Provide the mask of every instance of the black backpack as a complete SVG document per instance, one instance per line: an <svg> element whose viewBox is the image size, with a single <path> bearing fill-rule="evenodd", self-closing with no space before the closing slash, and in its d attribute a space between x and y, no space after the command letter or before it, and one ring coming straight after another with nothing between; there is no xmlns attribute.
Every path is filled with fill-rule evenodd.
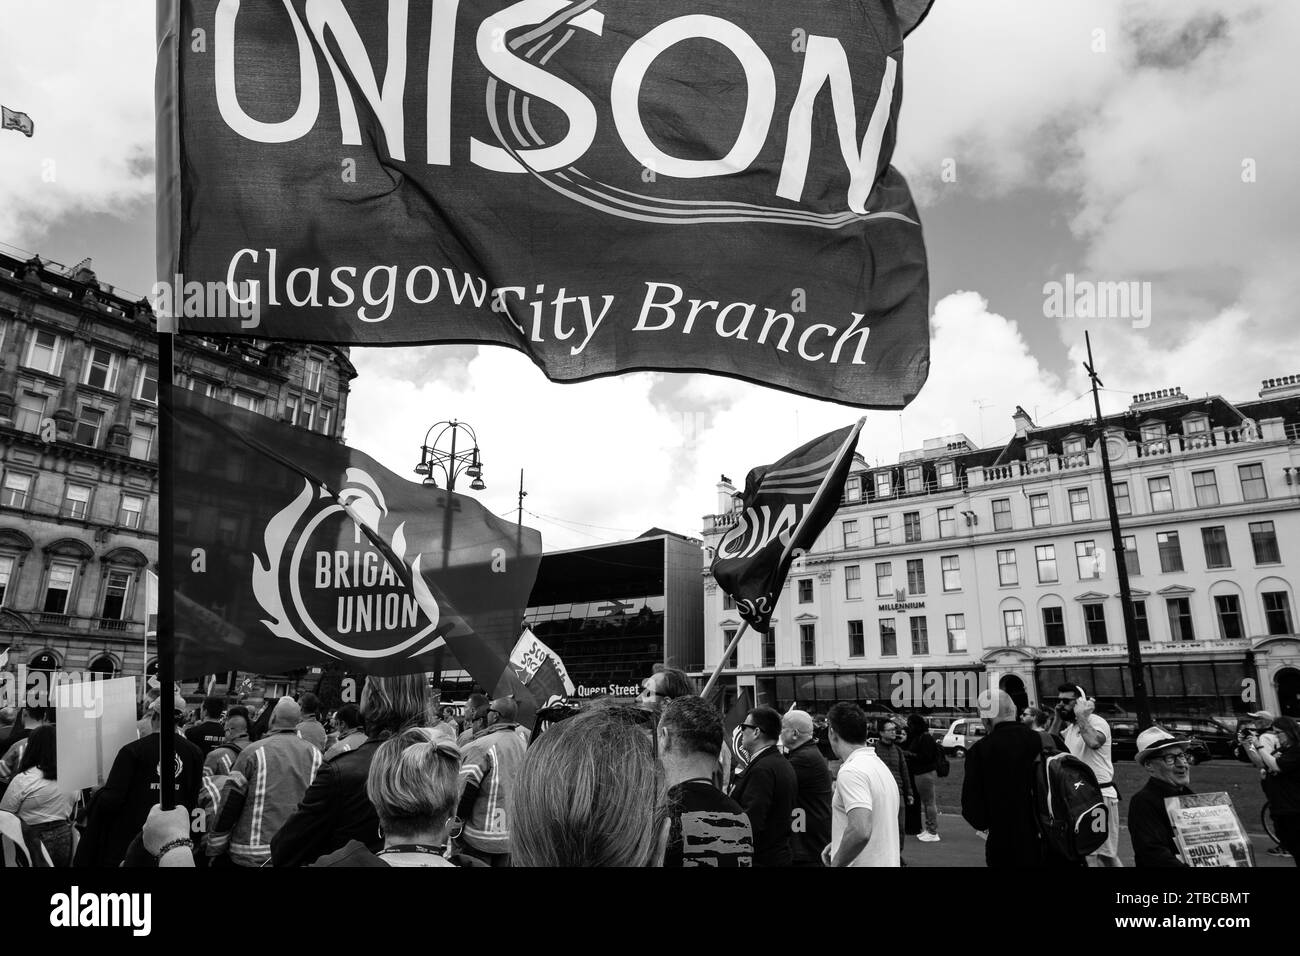
<svg viewBox="0 0 1300 956"><path fill-rule="evenodd" d="M1105 803L1094 773L1083 761L1071 754L1060 751L1045 741L1043 749L1035 759L1033 770L1033 790L1035 812L1043 839L1052 852L1070 862L1079 862L1106 842L1109 822Z"/></svg>
<svg viewBox="0 0 1300 956"><path fill-rule="evenodd" d="M935 749L936 753L935 762L935 769L937 777L942 778L948 777L950 772L950 766L948 758L940 742L935 742Z"/></svg>

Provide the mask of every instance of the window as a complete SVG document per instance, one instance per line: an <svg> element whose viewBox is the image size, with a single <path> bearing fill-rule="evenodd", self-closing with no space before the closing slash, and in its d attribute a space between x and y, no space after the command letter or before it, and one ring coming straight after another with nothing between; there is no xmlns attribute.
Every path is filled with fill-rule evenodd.
<svg viewBox="0 0 1300 956"><path fill-rule="evenodd" d="M1124 536L1122 539L1124 550L1123 559L1125 568L1129 576L1137 576L1141 574L1139 557L1136 542L1136 536Z"/></svg>
<svg viewBox="0 0 1300 956"><path fill-rule="evenodd" d="M1153 512L1165 512L1174 510L1174 502L1170 477L1165 476L1148 479L1149 494L1151 498Z"/></svg>
<svg viewBox="0 0 1300 956"><path fill-rule="evenodd" d="M814 666L816 662L815 626L810 624L801 624L799 628L800 632L801 662L802 666Z"/></svg>
<svg viewBox="0 0 1300 956"><path fill-rule="evenodd" d="M139 529L142 525L143 514L145 502L142 497L126 494L122 494L118 520L118 524L124 528Z"/></svg>
<svg viewBox="0 0 1300 956"><path fill-rule="evenodd" d="M1103 605L1099 603L1084 604L1085 628L1089 644L1099 645L1108 643Z"/></svg>
<svg viewBox="0 0 1300 956"><path fill-rule="evenodd" d="M1262 596L1265 613L1267 630L1270 635L1287 634L1293 633L1291 614L1288 595L1286 591L1274 591L1272 592L1263 592Z"/></svg>
<svg viewBox="0 0 1300 956"><path fill-rule="evenodd" d="M910 595L923 595L925 592L924 559L910 559L906 562L908 582L908 587Z"/></svg>
<svg viewBox="0 0 1300 956"><path fill-rule="evenodd" d="M104 416L103 412L85 405L81 405L74 430L74 439L75 443L97 448L100 431Z"/></svg>
<svg viewBox="0 0 1300 956"><path fill-rule="evenodd" d="M1239 472L1243 501L1251 501L1264 500L1268 497L1266 488L1263 467L1260 463L1239 466Z"/></svg>
<svg viewBox="0 0 1300 956"><path fill-rule="evenodd" d="M964 614L948 614L945 618L949 653L958 653L967 651L967 641Z"/></svg>
<svg viewBox="0 0 1300 956"><path fill-rule="evenodd" d="M961 586L959 564L959 557L955 555L941 557L941 566L943 590L948 591L960 590Z"/></svg>
<svg viewBox="0 0 1300 956"><path fill-rule="evenodd" d="M859 545L859 541L858 522L855 520L847 520L842 522L843 542L844 549L857 548Z"/></svg>
<svg viewBox="0 0 1300 956"><path fill-rule="evenodd" d="M130 457L148 461L151 455L155 432L155 426L141 421L135 421L132 426L129 453Z"/></svg>
<svg viewBox="0 0 1300 956"><path fill-rule="evenodd" d="M1031 515L1031 524L1036 527L1050 525L1050 507L1047 493L1029 495Z"/></svg>
<svg viewBox="0 0 1300 956"><path fill-rule="evenodd" d="M910 617L910 623L912 650L912 655L925 655L929 654L927 622L926 617Z"/></svg>
<svg viewBox="0 0 1300 956"><path fill-rule="evenodd" d="M892 495L891 486L891 472L877 472L874 477L877 498L888 497Z"/></svg>
<svg viewBox="0 0 1300 956"><path fill-rule="evenodd" d="M120 359L117 355L106 349L92 346L87 352L86 363L83 373L82 383L95 388L112 391L116 388Z"/></svg>
<svg viewBox="0 0 1300 956"><path fill-rule="evenodd" d="M878 597L893 597L892 570L892 562L885 562L883 563L876 563L875 568L877 585L876 592Z"/></svg>
<svg viewBox="0 0 1300 956"><path fill-rule="evenodd" d="M1202 434L1208 431L1208 419L1204 417L1195 417L1187 419L1183 422L1183 431L1184 435L1189 435Z"/></svg>
<svg viewBox="0 0 1300 956"><path fill-rule="evenodd" d="M890 525L888 516L873 517L873 537L875 545L888 545L890 542Z"/></svg>
<svg viewBox="0 0 1300 956"><path fill-rule="evenodd" d="M15 426L18 430L34 434L39 432L41 423L45 415L47 400L45 395L28 391L24 391L19 397L15 411Z"/></svg>
<svg viewBox="0 0 1300 956"><path fill-rule="evenodd" d="M260 414L262 410L262 397L242 391L236 390L233 396L233 404L237 407L251 411Z"/></svg>
<svg viewBox="0 0 1300 956"><path fill-rule="evenodd" d="M1039 583L1054 583L1058 581L1058 575L1055 554L1054 545L1035 546L1035 556Z"/></svg>
<svg viewBox="0 0 1300 956"><path fill-rule="evenodd" d="M0 555L0 606L4 606L5 602L5 596L8 591L15 564L15 560L12 556Z"/></svg>
<svg viewBox="0 0 1300 956"><path fill-rule="evenodd" d="M863 623L861 620L852 620L848 622L849 640L849 657L865 657L865 641Z"/></svg>
<svg viewBox="0 0 1300 956"><path fill-rule="evenodd" d="M879 626L882 657L898 656L896 629L894 619L879 619Z"/></svg>
<svg viewBox="0 0 1300 956"><path fill-rule="evenodd" d="M1201 528L1207 568L1225 568L1230 566L1230 557L1225 527L1221 526Z"/></svg>
<svg viewBox="0 0 1300 956"><path fill-rule="evenodd" d="M63 358L64 344L62 337L54 333L43 330L35 330L28 343L27 355L23 365L53 375L59 374Z"/></svg>
<svg viewBox="0 0 1300 956"><path fill-rule="evenodd" d="M318 359L308 358L305 363L305 391L316 393L321 390L323 371L323 362Z"/></svg>
<svg viewBox="0 0 1300 956"><path fill-rule="evenodd" d="M124 620L126 614L131 582L131 575L128 571L116 570L110 570L105 583L105 591L101 615L101 619L114 620Z"/></svg>
<svg viewBox="0 0 1300 956"><path fill-rule="evenodd" d="M808 604L813 602L813 583L812 579L804 579L799 579L797 583L798 593L798 603L803 604Z"/></svg>
<svg viewBox="0 0 1300 956"><path fill-rule="evenodd" d="M285 401L285 420L290 424L295 424L297 421L299 406L299 400L297 396L289 395Z"/></svg>
<svg viewBox="0 0 1300 956"><path fill-rule="evenodd" d="M855 565L845 567L845 596L847 600L854 600L861 599L862 595L862 591L860 575L860 566Z"/></svg>
<svg viewBox="0 0 1300 956"><path fill-rule="evenodd" d="M1196 504L1200 507L1208 507L1218 505L1220 501L1215 472L1212 470L1192 472L1192 478Z"/></svg>
<svg viewBox="0 0 1300 956"><path fill-rule="evenodd" d="M737 630L733 628L723 630L723 641L722 648L724 653L736 635ZM738 655L739 647L737 646L730 655L726 665L730 669L738 669Z"/></svg>
<svg viewBox="0 0 1300 956"><path fill-rule="evenodd" d="M59 614L67 614L70 596L76 574L76 566L71 564L55 563L50 566L42 611L46 613Z"/></svg>
<svg viewBox="0 0 1300 956"><path fill-rule="evenodd" d="M318 420L318 431L322 434L329 436L333 412L333 406L321 405Z"/></svg>
<svg viewBox="0 0 1300 956"><path fill-rule="evenodd" d="M955 536L956 532L956 526L953 507L939 508L937 512L938 518L939 538L950 538Z"/></svg>
<svg viewBox="0 0 1300 956"><path fill-rule="evenodd" d="M922 469L919 467L908 467L905 471L905 485L907 493L911 494L923 492L923 486Z"/></svg>
<svg viewBox="0 0 1300 956"><path fill-rule="evenodd" d="M1114 490L1115 508L1116 515L1129 515L1132 513L1131 502L1129 491L1129 486L1127 482L1115 482L1113 486Z"/></svg>
<svg viewBox="0 0 1300 956"><path fill-rule="evenodd" d="M1042 612L1046 646L1065 646L1066 642L1063 613L1063 608L1058 607L1043 607Z"/></svg>
<svg viewBox="0 0 1300 956"><path fill-rule="evenodd" d="M1181 598L1167 598L1166 600L1171 636L1174 641L1189 641L1194 640L1194 634L1189 599L1180 597Z"/></svg>
<svg viewBox="0 0 1300 956"><path fill-rule="evenodd" d="M1164 438L1165 434L1165 427L1163 423L1155 422L1141 425L1141 437L1144 442L1157 441Z"/></svg>
<svg viewBox="0 0 1300 956"><path fill-rule="evenodd" d="M1181 554L1178 531L1157 532L1157 541L1162 573L1182 572L1184 568Z"/></svg>
<svg viewBox="0 0 1300 956"><path fill-rule="evenodd" d="M1072 521L1084 521L1091 520L1091 511L1088 488L1069 489L1068 495Z"/></svg>
<svg viewBox="0 0 1300 956"><path fill-rule="evenodd" d="M1027 446L1027 456L1029 461L1040 461L1046 459L1048 450L1045 444L1039 443Z"/></svg>
<svg viewBox="0 0 1300 956"><path fill-rule="evenodd" d="M939 488L950 488L955 486L955 467L953 463L949 462L941 462L936 467L936 472Z"/></svg>
<svg viewBox="0 0 1300 956"><path fill-rule="evenodd" d="M310 429L316 413L316 403L313 401L304 401L301 412L297 421L297 425L306 429Z"/></svg>
<svg viewBox="0 0 1300 956"><path fill-rule="evenodd" d="M993 526L995 531L1003 531L1012 530L1013 526L1012 520L1010 499L996 499L992 501Z"/></svg>
<svg viewBox="0 0 1300 956"><path fill-rule="evenodd" d="M862 480L860 476L853 476L846 479L845 494L844 498L846 502L854 503L862 500Z"/></svg>
<svg viewBox="0 0 1300 956"><path fill-rule="evenodd" d="M10 471L5 476L2 493L0 491L0 505L19 509L26 508L32 484L32 476Z"/></svg>
<svg viewBox="0 0 1300 956"><path fill-rule="evenodd" d="M919 512L910 512L903 515L904 521L904 531L905 543L918 542L922 540Z"/></svg>
<svg viewBox="0 0 1300 956"><path fill-rule="evenodd" d="M736 604L734 596L724 591L723 594L723 610L732 610L736 608Z"/></svg>
<svg viewBox="0 0 1300 956"><path fill-rule="evenodd" d="M1095 540L1075 542L1076 560L1077 569L1080 580L1097 579L1101 577L1100 557L1096 551Z"/></svg>
<svg viewBox="0 0 1300 956"><path fill-rule="evenodd" d="M1130 603L1133 611L1136 637L1140 641L1150 641L1150 632L1145 599L1135 599Z"/></svg>
<svg viewBox="0 0 1300 956"><path fill-rule="evenodd" d="M1274 522L1270 521L1250 522L1249 527L1256 564L1280 563L1280 553L1276 536Z"/></svg>
<svg viewBox="0 0 1300 956"><path fill-rule="evenodd" d="M1215 597L1216 613L1218 618L1221 637L1228 640L1241 639L1244 635L1239 598L1235 595L1220 595Z"/></svg>
<svg viewBox="0 0 1300 956"><path fill-rule="evenodd" d="M1007 646L1023 646L1025 638L1024 617L1023 610L1017 609L1003 611L1005 635Z"/></svg>
<svg viewBox="0 0 1300 956"><path fill-rule="evenodd" d="M761 667L775 667L775 628L762 635L761 646Z"/></svg>
<svg viewBox="0 0 1300 956"><path fill-rule="evenodd" d="M1018 569L1015 549L997 550L997 559L1000 586L1018 585Z"/></svg>
<svg viewBox="0 0 1300 956"><path fill-rule="evenodd" d="M90 486L69 483L66 487L61 516L77 519L84 519L88 517L89 505L92 490Z"/></svg>
<svg viewBox="0 0 1300 956"><path fill-rule="evenodd" d="M141 368L137 379L136 392L136 398L149 403L157 403L158 393L158 369L156 365L145 363Z"/></svg>

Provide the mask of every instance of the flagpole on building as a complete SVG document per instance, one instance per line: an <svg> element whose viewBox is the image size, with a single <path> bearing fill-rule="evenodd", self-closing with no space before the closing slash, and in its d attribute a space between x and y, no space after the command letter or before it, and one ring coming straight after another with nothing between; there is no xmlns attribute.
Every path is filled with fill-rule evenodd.
<svg viewBox="0 0 1300 956"><path fill-rule="evenodd" d="M1092 355L1089 334L1085 331L1087 362L1084 366L1090 378L1095 411L1099 453L1101 458L1109 513L1112 543L1119 580L1120 596L1134 700L1139 729L1145 729L1152 724L1143 670L1140 646L1137 638L1135 618L1125 557L1125 550L1117 511L1103 419L1100 407L1098 387L1102 384L1096 371Z"/></svg>
<svg viewBox="0 0 1300 956"><path fill-rule="evenodd" d="M709 679L700 694L701 698L707 698L718 679L725 663L738 645L741 638L749 626L749 622L742 622L741 626L723 652Z"/></svg>

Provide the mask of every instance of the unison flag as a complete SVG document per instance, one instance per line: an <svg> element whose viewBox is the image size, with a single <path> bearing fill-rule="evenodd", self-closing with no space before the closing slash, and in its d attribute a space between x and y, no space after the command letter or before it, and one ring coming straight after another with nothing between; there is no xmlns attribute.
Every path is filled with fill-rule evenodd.
<svg viewBox="0 0 1300 956"><path fill-rule="evenodd" d="M400 479L357 450L251 412L176 389L175 402L175 565L176 673L195 675L234 669L273 673L334 658L378 675L430 671L435 653L446 646L478 684L496 695L528 696L507 662L540 561L541 535L495 517L473 499Z"/></svg>
<svg viewBox="0 0 1300 956"><path fill-rule="evenodd" d="M747 476L741 510L737 512L736 522L721 539L710 571L721 588L736 600L738 613L756 630L767 633L778 596L795 554L809 548L837 510L863 421L822 436L798 448L774 464L754 468Z"/></svg>
<svg viewBox="0 0 1300 956"><path fill-rule="evenodd" d="M12 110L0 104L0 128L20 131L30 138L34 135L34 123L28 114Z"/></svg>
<svg viewBox="0 0 1300 956"><path fill-rule="evenodd" d="M576 381L638 369L709 372L857 406L899 408L916 396L928 372L928 275L921 225L906 182L891 165L901 103L904 37L926 11L930 0L791 0L762 4L746 0L298 0L241 4L235 0L161 0L158 87L160 297L183 331L355 344L486 343L522 350L551 380Z"/></svg>
<svg viewBox="0 0 1300 956"><path fill-rule="evenodd" d="M544 706L553 697L568 697L574 694L575 688L559 655L543 642L529 629L525 629L510 654L510 663L517 677L533 695L539 706Z"/></svg>

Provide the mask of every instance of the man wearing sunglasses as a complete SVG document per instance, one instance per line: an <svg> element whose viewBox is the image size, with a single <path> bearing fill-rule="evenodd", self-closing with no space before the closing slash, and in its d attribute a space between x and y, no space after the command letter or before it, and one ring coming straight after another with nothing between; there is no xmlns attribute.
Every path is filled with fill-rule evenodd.
<svg viewBox="0 0 1300 956"><path fill-rule="evenodd" d="M1145 768L1150 777L1145 786L1133 796L1129 807L1128 824L1137 867L1184 867L1188 865L1179 857L1173 829L1164 802L1167 797L1191 794L1190 781L1189 741L1175 736L1162 728L1154 725L1138 735L1136 762Z"/></svg>
<svg viewBox="0 0 1300 956"><path fill-rule="evenodd" d="M1112 759L1111 730L1108 723L1095 713L1096 702L1079 686L1063 682L1058 689L1058 698L1055 709L1061 735L1067 750L1088 765L1096 777L1106 806L1109 830L1106 842L1087 858L1089 866L1122 867L1118 852L1119 810L1119 795L1115 785Z"/></svg>
<svg viewBox="0 0 1300 956"><path fill-rule="evenodd" d="M791 837L792 812L797 802L798 781L794 770L776 746L781 733L781 714L771 707L763 706L752 709L741 724L741 744L751 759L730 796L745 809L753 834L755 866L790 866L792 862Z"/></svg>
<svg viewBox="0 0 1300 956"><path fill-rule="evenodd" d="M461 794L457 815L465 823L461 838L464 852L491 866L508 867L510 849L509 800L527 749L526 739L519 733L520 725L516 722L517 704L511 697L495 699L479 713L479 729L464 747L460 772Z"/></svg>

